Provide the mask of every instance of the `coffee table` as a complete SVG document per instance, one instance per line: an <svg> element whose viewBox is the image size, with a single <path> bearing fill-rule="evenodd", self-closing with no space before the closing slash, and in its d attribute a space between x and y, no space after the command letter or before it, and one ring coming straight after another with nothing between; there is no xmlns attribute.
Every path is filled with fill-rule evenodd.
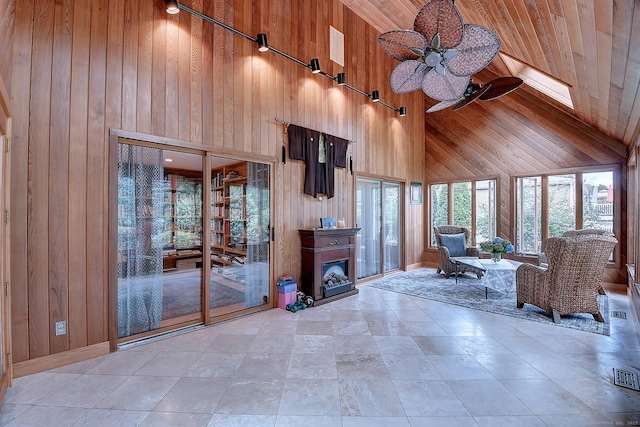
<svg viewBox="0 0 640 427"><path fill-rule="evenodd" d="M456 265L456 285L458 278L458 264L477 269L483 271L483 275L479 280L479 285L485 288L485 299L487 299L489 289L508 295L515 291L515 276L516 270L521 263L516 261L503 259L497 263L489 259L481 259L470 257L452 257L451 259Z"/></svg>
<svg viewBox="0 0 640 427"><path fill-rule="evenodd" d="M479 258L475 257L469 257L466 256L462 257L450 257L450 259L455 265L455 271L456 285L458 281L459 271L459 267L464 266L466 271L467 270L477 275L480 280L486 271L486 267L481 263Z"/></svg>
<svg viewBox="0 0 640 427"><path fill-rule="evenodd" d="M508 295L515 291L516 284L515 278L517 269L522 263L513 260L503 259L499 262L496 263L489 259L481 260L481 263L485 266L486 270L482 285L486 287L502 293Z"/></svg>

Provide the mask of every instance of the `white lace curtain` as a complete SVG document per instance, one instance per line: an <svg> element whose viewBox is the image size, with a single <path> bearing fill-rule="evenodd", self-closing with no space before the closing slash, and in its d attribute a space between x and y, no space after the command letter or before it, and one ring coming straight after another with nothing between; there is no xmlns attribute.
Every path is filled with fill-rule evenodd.
<svg viewBox="0 0 640 427"><path fill-rule="evenodd" d="M118 337L125 337L161 327L163 288L162 242L160 238L162 230L162 217L165 187L162 150L158 149L127 144L119 144L118 159Z"/></svg>

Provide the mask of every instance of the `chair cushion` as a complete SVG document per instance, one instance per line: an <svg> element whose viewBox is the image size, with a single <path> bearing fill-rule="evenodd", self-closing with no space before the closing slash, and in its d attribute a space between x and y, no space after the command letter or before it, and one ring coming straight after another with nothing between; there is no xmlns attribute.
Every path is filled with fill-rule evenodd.
<svg viewBox="0 0 640 427"><path fill-rule="evenodd" d="M441 234L440 239L442 246L447 247L451 256L454 257L466 256L466 239L464 233L457 234Z"/></svg>

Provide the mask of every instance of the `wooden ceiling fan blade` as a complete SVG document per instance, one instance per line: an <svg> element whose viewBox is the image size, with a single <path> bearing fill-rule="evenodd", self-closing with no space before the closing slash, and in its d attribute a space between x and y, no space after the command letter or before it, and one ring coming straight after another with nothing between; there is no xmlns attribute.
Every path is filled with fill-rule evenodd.
<svg viewBox="0 0 640 427"><path fill-rule="evenodd" d="M507 94L513 91L520 86L523 82L523 80L517 77L502 77L493 80L488 83L491 87L491 88L479 96L479 99L486 101L495 99L502 96Z"/></svg>
<svg viewBox="0 0 640 427"><path fill-rule="evenodd" d="M487 83L479 89L475 91L470 95L466 97L455 105L451 110L456 111L468 105L473 102L478 98L488 91L491 87L491 83Z"/></svg>

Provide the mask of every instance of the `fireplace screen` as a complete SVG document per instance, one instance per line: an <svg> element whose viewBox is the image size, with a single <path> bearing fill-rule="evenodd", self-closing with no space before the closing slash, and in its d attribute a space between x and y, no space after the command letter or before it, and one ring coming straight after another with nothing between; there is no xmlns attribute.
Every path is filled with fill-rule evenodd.
<svg viewBox="0 0 640 427"><path fill-rule="evenodd" d="M322 267L323 279L323 296L326 298L347 291L351 289L351 281L347 275L348 267L348 260L343 260L323 263Z"/></svg>

